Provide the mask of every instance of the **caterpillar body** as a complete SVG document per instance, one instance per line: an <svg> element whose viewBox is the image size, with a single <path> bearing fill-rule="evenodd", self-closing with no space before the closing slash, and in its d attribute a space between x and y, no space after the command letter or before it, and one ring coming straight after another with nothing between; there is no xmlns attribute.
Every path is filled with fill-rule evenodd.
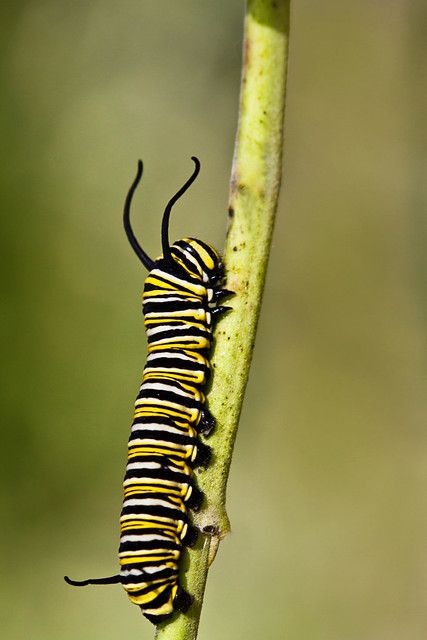
<svg viewBox="0 0 427 640"><path fill-rule="evenodd" d="M140 606L143 614L155 625L177 611L186 611L193 599L179 584L179 569L183 545L192 546L197 538L197 531L190 521L189 510L198 511L204 496L196 486L193 474L194 467L208 465L211 449L199 440L199 434L209 435L216 421L207 409L204 390L210 374L209 354L214 323L229 307L220 306L219 301L233 293L221 287L224 277L224 269L218 252L208 244L193 238L186 238L169 245L169 219L172 206L197 177L200 167L198 159L192 156L195 166L193 174L169 202L162 218L162 256L153 262L136 240L130 224L130 207L133 195L142 175L142 161L138 163L137 175L127 195L124 210L124 225L130 243L149 273L145 282L143 296L143 313L148 342L148 355L139 392L135 402L135 409L128 445L128 460L124 481L124 500L120 519L119 574L110 577L77 581L64 577L68 583L74 585L121 583L132 602Z"/></svg>

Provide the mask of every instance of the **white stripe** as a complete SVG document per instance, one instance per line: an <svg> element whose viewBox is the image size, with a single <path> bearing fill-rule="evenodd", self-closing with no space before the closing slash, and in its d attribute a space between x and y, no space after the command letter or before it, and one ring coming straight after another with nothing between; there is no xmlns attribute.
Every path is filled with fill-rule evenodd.
<svg viewBox="0 0 427 640"><path fill-rule="evenodd" d="M148 469L153 470L157 470L161 468L161 464L154 462L129 462L127 465L127 470Z"/></svg>
<svg viewBox="0 0 427 640"><path fill-rule="evenodd" d="M148 535L125 535L120 538L120 542L141 542L156 541L158 540L164 542L176 542L175 540L171 540L166 536L156 535L152 535L146 534Z"/></svg>
<svg viewBox="0 0 427 640"><path fill-rule="evenodd" d="M173 250L177 251L187 258L189 262L193 264L196 268L196 273L200 276L203 272L203 270L198 262L194 257L192 254L191 254L186 250L179 246L173 245Z"/></svg>
<svg viewBox="0 0 427 640"><path fill-rule="evenodd" d="M120 573L120 577L126 578L132 576L139 577L142 579L137 582L133 582L129 585L126 585L125 588L129 587L136 588L140 588L149 584L155 581L156 577L154 574L164 569L169 568L163 564L158 566L154 566L144 567L144 570L130 569L123 569ZM175 561L175 569L172 568L173 573L167 579L168 581L173 582L175 573L177 576L177 566ZM146 573L153 577L145 577ZM138 573L132 573L136 571Z"/></svg>
<svg viewBox="0 0 427 640"><path fill-rule="evenodd" d="M163 431L180 435L187 435L187 431L191 430L194 434L194 430L188 427L180 429L178 427L156 423L145 424L135 423L131 428L131 432L140 431L138 430L146 431ZM189 436L194 435L190 433Z"/></svg>
<svg viewBox="0 0 427 640"><path fill-rule="evenodd" d="M172 504L166 500L159 499L145 498L138 499L134 498L129 499L125 499L123 503L123 507L142 506L155 506L164 507L168 509L177 509L181 511L185 512L185 507L179 507L179 505Z"/></svg>
<svg viewBox="0 0 427 640"><path fill-rule="evenodd" d="M186 325L162 325L158 327L152 328L147 328L147 336L155 335L156 334L163 331L179 330L180 331L188 331L192 329L194 329L194 327L189 324L184 324Z"/></svg>
<svg viewBox="0 0 427 640"><path fill-rule="evenodd" d="M145 391L149 390L160 391L169 391L177 395L182 395L180 396L200 399L200 394L195 387L190 386L188 390L184 390L172 384L167 384L167 382L161 383L159 382L155 383L147 381L143 382L140 388L140 391L144 390ZM135 404L145 399L140 397Z"/></svg>
<svg viewBox="0 0 427 640"><path fill-rule="evenodd" d="M198 362L196 359L186 355L169 351L165 351L163 352L155 352L148 355L147 360L148 361L154 360L158 358L180 359L185 361Z"/></svg>
<svg viewBox="0 0 427 640"><path fill-rule="evenodd" d="M131 432L142 431L161 431L178 434L179 435L192 435L196 433L192 427L188 426L182 427L171 425L166 425L159 423L134 423L131 428Z"/></svg>
<svg viewBox="0 0 427 640"><path fill-rule="evenodd" d="M176 302L180 302L187 301L188 300L187 296L181 295L176 295L172 294L171 296L167 296L163 297L159 296L154 296L150 299L154 302L169 302L171 301ZM145 302L149 301L147 297L144 301Z"/></svg>
<svg viewBox="0 0 427 640"><path fill-rule="evenodd" d="M134 576L140 576L144 573L143 571L139 569L134 568L132 569L124 569L120 571L120 575L123 577Z"/></svg>
<svg viewBox="0 0 427 640"><path fill-rule="evenodd" d="M163 564L156 567L146 567L144 568L144 572L150 574L154 574L165 569L170 568L166 566L168 565Z"/></svg>

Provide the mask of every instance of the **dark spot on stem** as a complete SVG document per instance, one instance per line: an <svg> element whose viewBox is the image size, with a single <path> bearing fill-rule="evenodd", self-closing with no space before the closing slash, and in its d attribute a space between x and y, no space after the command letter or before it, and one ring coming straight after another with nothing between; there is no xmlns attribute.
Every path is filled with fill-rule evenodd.
<svg viewBox="0 0 427 640"><path fill-rule="evenodd" d="M249 61L251 50L251 45L250 40L249 38L245 38L244 43L244 61L245 65L247 65Z"/></svg>
<svg viewBox="0 0 427 640"><path fill-rule="evenodd" d="M218 530L216 526L214 525L206 525L202 530L203 532L207 534L212 535L216 534Z"/></svg>

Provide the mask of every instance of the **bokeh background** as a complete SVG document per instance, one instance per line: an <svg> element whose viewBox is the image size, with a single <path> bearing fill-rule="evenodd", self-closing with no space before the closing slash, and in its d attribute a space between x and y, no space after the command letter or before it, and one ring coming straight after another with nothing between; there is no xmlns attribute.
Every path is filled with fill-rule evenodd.
<svg viewBox="0 0 427 640"><path fill-rule="evenodd" d="M426 478L425 395L426 366L425 229L422 218L425 99L422 66L426 9L423 0L293 2L286 122L284 180L254 360L230 477L228 505L233 531L223 543L209 578L199 637L204 639L421 640L427 632L424 482ZM72 590L61 577L103 576L115 572L122 479L131 411L147 349L140 312L140 293L145 275L126 242L121 225L122 204L140 156L145 160L145 179L136 199L134 224L149 254L159 253L159 223L163 206L191 171L190 154L201 156L202 176L174 212L171 236L195 235L221 247L225 238L228 183L237 117L243 8L242 1L94 1L18 0L1 3L1 154L3 312L2 455L2 637L11 640L152 638L153 630L117 586Z"/></svg>

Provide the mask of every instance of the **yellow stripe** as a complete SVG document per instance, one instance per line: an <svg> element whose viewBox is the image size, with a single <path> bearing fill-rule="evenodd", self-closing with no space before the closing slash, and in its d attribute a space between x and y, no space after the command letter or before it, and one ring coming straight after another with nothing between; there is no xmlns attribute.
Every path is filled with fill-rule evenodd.
<svg viewBox="0 0 427 640"><path fill-rule="evenodd" d="M162 522L161 524L156 521L150 521L142 520L140 521L124 521L121 523L120 530L122 532L130 530L142 528L146 528L161 527L164 533L169 533L174 534L175 532L179 533L182 531L184 524L180 520L176 523L178 526L173 525L169 525Z"/></svg>
<svg viewBox="0 0 427 640"><path fill-rule="evenodd" d="M175 554L165 553L160 553L156 555L146 556L143 555L139 556L125 557L127 556L121 557L119 554L119 561L121 566L124 566L130 564L148 562L154 562L152 563L160 562L168 567L168 562L163 562L163 559L170 558L169 562L172 567L176 564L171 560L178 560L180 555L179 550Z"/></svg>
<svg viewBox="0 0 427 640"><path fill-rule="evenodd" d="M203 261L209 270L214 270L215 266L214 262L211 257L206 251L198 242L194 240L190 240L189 243L197 252L199 256Z"/></svg>
<svg viewBox="0 0 427 640"><path fill-rule="evenodd" d="M202 387L205 383L205 376L201 373L197 375L197 373L192 371L180 370L179 372L175 370L159 369L161 368L155 369L154 367L146 370L145 369L142 381L153 379L163 379L172 380L192 382L200 384Z"/></svg>

